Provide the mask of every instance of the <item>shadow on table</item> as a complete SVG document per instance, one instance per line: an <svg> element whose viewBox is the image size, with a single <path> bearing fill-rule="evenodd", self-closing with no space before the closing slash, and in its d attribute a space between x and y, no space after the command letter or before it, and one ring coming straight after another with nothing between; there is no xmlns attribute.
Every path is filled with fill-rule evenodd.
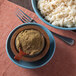
<svg viewBox="0 0 76 76"><path fill-rule="evenodd" d="M31 11L33 11L31 3L31 0L7 0L21 6Z"/></svg>
<svg viewBox="0 0 76 76"><path fill-rule="evenodd" d="M57 46L56 51L53 58L52 59L48 64L43 67L36 69L29 70L30 73L31 71L34 76L75 76L76 66L75 68L73 57L72 59L72 54L69 52L66 51L69 49L65 50L67 49L62 46L60 48L60 43L59 45L57 41ZM61 49L61 50L60 51L60 49Z"/></svg>

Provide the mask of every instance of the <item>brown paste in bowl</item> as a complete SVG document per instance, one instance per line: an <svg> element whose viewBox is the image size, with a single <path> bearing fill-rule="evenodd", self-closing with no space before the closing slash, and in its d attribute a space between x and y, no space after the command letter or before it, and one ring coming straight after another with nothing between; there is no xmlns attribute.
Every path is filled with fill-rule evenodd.
<svg viewBox="0 0 76 76"><path fill-rule="evenodd" d="M19 47L21 47L23 52L24 52L29 55L33 55L37 54L41 52L44 46L44 38L42 34L38 31L33 29L29 30L26 30L22 31L17 35L16 40L16 47L19 52Z"/></svg>

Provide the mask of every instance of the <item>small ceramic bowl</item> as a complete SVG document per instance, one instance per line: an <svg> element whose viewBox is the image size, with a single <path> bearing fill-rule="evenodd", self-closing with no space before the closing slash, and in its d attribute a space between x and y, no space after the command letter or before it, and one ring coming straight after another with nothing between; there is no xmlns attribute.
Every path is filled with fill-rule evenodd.
<svg viewBox="0 0 76 76"><path fill-rule="evenodd" d="M12 30L7 39L6 44L6 51L10 59L17 65L21 67L26 68L33 69L38 68L46 64L50 61L54 54L55 50L55 42L54 38L52 34L47 28L42 25L35 23L25 23L21 25L16 27L14 30ZM29 26L30 24L31 26L34 25L39 27L44 30L49 38L50 46L48 50L48 51L45 56L38 60L37 61L29 62L23 60L17 61L14 59L14 55L15 56L11 48L10 41L11 43L11 39L15 31L22 27L27 26Z"/></svg>
<svg viewBox="0 0 76 76"><path fill-rule="evenodd" d="M28 55L22 57L21 60L31 62L39 60L43 57L45 56L49 49L50 45L50 41L48 36L46 32L38 26L32 25L25 25L27 26L23 26L17 29L13 34L11 38L10 44L12 52L13 52L15 56L18 55L19 52L17 50L15 44L15 40L17 36L21 31L26 30L33 29L38 31L44 36L46 44L45 43L45 48L44 45L41 51L39 51L41 52L33 56L28 56L30 55L26 56Z"/></svg>

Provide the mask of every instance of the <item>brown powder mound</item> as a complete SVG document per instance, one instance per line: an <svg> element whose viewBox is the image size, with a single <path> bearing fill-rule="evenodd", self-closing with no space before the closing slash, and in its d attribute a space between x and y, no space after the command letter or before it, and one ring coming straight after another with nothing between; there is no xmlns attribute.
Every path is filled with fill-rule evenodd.
<svg viewBox="0 0 76 76"><path fill-rule="evenodd" d="M25 30L19 33L17 37L16 38L16 47L18 51L21 44L21 46L23 51L27 54L32 55L37 54L42 51L42 50L44 46L44 37L43 36L39 31L31 29L32 30Z"/></svg>

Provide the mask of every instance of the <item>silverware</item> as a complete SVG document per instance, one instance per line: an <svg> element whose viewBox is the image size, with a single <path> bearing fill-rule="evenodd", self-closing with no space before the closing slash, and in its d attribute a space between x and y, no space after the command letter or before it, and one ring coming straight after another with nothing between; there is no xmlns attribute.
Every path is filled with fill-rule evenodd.
<svg viewBox="0 0 76 76"><path fill-rule="evenodd" d="M24 23L32 22L36 23L36 21L34 20L26 14L20 9L19 8L16 12L16 16ZM60 35L51 31L55 36L62 40L66 43L70 45L74 45L75 41L71 38Z"/></svg>

